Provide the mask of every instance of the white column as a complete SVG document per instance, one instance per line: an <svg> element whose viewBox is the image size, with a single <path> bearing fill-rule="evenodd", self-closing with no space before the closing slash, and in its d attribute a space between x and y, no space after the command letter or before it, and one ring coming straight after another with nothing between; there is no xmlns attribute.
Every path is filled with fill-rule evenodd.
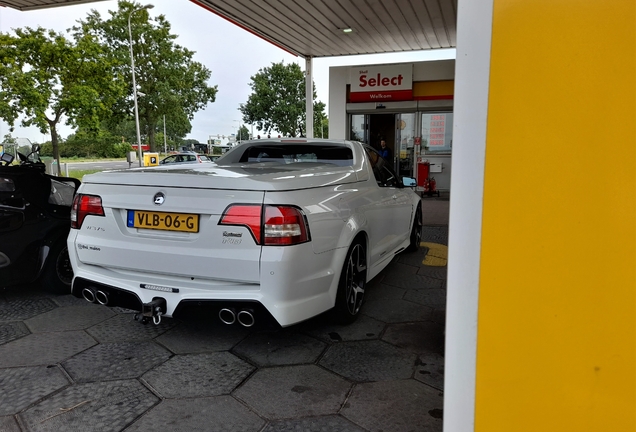
<svg viewBox="0 0 636 432"><path fill-rule="evenodd" d="M453 168L451 176L452 195L450 205L448 275L445 359L444 408L444 432L467 432L475 430L475 403L480 257L488 102L493 0L482 0L468 1L460 0L458 4L458 21L453 134Z"/></svg>
<svg viewBox="0 0 636 432"><path fill-rule="evenodd" d="M314 138L313 133L314 124L313 123L313 97L312 58L310 57L305 58L306 62L305 74L306 84L306 138Z"/></svg>

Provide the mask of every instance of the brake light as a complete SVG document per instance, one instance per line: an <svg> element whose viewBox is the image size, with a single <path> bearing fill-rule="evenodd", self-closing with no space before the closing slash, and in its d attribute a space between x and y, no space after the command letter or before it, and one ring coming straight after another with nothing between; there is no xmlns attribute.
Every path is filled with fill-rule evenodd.
<svg viewBox="0 0 636 432"><path fill-rule="evenodd" d="M219 223L221 225L229 225L244 226L249 229L257 244L261 244L261 221L262 205L235 204L228 207L223 214Z"/></svg>
<svg viewBox="0 0 636 432"><path fill-rule="evenodd" d="M71 228L80 229L86 216L90 215L105 216L104 210L103 210L101 197L94 195L77 194L74 198L71 210Z"/></svg>
<svg viewBox="0 0 636 432"><path fill-rule="evenodd" d="M289 245L303 243L308 241L307 228L305 222L304 216L300 210L294 207L288 206L265 206L264 222L264 245Z"/></svg>
<svg viewBox="0 0 636 432"><path fill-rule="evenodd" d="M309 232L305 216L301 210L293 206L273 205L266 205L263 211L263 205L233 204L226 209L219 221L219 225L227 225L244 226L249 229L256 243L260 245L292 245L310 241Z"/></svg>

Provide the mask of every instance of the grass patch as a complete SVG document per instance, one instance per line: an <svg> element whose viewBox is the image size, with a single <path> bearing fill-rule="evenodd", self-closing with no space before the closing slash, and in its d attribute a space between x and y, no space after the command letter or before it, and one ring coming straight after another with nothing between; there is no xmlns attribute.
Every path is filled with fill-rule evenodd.
<svg viewBox="0 0 636 432"><path fill-rule="evenodd" d="M82 181L84 175L91 174L102 171L104 170L97 169L95 170L81 170L69 171L69 177L78 179L78 180Z"/></svg>
<svg viewBox="0 0 636 432"><path fill-rule="evenodd" d="M126 161L126 158L87 158L75 157L72 157L68 158L60 158L60 163L68 163L89 162L113 161Z"/></svg>

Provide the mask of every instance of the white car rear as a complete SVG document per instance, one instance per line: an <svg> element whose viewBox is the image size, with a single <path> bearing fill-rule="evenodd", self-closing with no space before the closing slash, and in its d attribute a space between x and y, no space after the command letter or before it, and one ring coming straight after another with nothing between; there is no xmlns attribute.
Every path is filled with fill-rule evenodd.
<svg viewBox="0 0 636 432"><path fill-rule="evenodd" d="M238 146L213 165L143 168L86 175L75 199L68 245L75 276L72 291L74 295L111 306L121 306L140 311L140 317L158 322L162 316L186 315L202 309L229 324L237 322L250 327L257 320L273 317L282 327L295 324L335 307L341 322L356 319L362 304L365 283L385 267L396 253L419 244L419 197L393 177L392 184L380 185L377 177L391 177L378 171L378 163L385 170L384 163L360 143L322 140L272 140L248 142Z"/></svg>

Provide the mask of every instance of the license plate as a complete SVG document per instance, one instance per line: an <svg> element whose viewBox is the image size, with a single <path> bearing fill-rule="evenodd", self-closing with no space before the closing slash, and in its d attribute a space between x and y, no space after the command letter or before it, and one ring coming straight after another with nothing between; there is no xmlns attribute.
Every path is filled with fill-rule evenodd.
<svg viewBox="0 0 636 432"><path fill-rule="evenodd" d="M173 213L127 210L127 227L171 231L188 232L195 233L199 231L199 215L193 214Z"/></svg>

